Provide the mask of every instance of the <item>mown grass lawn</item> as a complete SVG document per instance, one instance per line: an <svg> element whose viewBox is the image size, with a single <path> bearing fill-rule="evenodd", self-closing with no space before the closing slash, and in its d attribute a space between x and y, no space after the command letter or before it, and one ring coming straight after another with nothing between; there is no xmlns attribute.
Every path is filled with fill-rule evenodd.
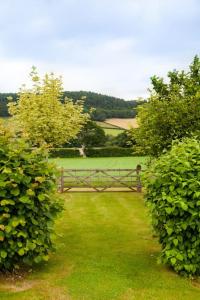
<svg viewBox="0 0 200 300"><path fill-rule="evenodd" d="M152 237L149 221L143 201L142 194L130 193L73 193L61 195L65 200L65 210L56 225L58 235L56 239L57 252L51 256L50 261L46 264L38 267L23 279L16 282L0 277L0 300L61 300L65 299L82 300L162 300L195 300L200 299L200 283L191 281L180 277L166 267L156 263L159 247L156 239Z"/></svg>
<svg viewBox="0 0 200 300"><path fill-rule="evenodd" d="M69 168L74 168L72 169L80 168L85 169L90 168L88 169L95 168L93 169L102 168L134 168L138 165L136 164L141 164L144 168L148 158L146 157L104 157L100 158L62 158L50 159L53 161L60 167Z"/></svg>

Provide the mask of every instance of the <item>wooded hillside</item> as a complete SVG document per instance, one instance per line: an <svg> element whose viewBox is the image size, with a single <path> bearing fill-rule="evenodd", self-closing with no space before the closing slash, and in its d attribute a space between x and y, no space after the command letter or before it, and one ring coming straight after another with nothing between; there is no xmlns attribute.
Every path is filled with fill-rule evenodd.
<svg viewBox="0 0 200 300"><path fill-rule="evenodd" d="M90 108L96 108L92 114L92 120L103 121L108 118L130 118L135 117L136 113L135 109L138 104L136 100L126 101L123 99L91 92L82 91L74 92L65 91L63 97L67 97L75 100L80 99L84 96L86 97L85 101L85 111L89 111ZM7 97L12 96L15 101L17 98L17 93L0 93L0 117L5 117L9 116L7 108L7 104L8 102Z"/></svg>

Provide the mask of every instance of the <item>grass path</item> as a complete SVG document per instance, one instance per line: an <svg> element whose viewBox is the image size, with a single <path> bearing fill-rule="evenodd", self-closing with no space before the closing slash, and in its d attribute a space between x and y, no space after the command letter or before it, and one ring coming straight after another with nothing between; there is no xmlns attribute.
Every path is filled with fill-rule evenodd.
<svg viewBox="0 0 200 300"><path fill-rule="evenodd" d="M135 193L73 193L64 195L66 209L58 221L56 225L58 235L56 239L57 251L46 265L35 268L33 273L16 283L0 278L0 300L7 300L78 300L177 300L195 300L200 299L199 283L194 284L187 279L181 278L164 266L157 265L156 260L159 250L157 242L152 236L146 210L144 206L142 196Z"/></svg>

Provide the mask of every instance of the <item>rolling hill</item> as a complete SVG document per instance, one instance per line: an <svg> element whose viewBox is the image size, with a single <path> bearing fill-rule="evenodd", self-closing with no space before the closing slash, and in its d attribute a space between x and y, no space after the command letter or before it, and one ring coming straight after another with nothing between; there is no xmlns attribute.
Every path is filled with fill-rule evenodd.
<svg viewBox="0 0 200 300"><path fill-rule="evenodd" d="M98 121L103 121L109 118L134 118L136 114L135 108L137 107L138 103L136 100L126 101L122 99L93 92L83 91L65 91L63 95L63 99L62 100L66 97L73 99L75 101L80 98L84 96L86 97L84 103L85 111L89 111L92 108L96 109L92 113L92 119ZM17 93L0 93L0 117L5 117L9 116L7 108L7 104L8 102L7 97L12 96L14 101L18 100L17 99Z"/></svg>

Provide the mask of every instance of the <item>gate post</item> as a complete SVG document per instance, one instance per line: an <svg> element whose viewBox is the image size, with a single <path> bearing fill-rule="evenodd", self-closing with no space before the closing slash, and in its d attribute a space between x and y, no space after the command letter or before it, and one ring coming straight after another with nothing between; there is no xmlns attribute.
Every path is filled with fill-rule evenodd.
<svg viewBox="0 0 200 300"><path fill-rule="evenodd" d="M137 192L141 193L142 191L141 176L140 177L141 170L141 168L142 170L141 165L137 165L136 167L137 181Z"/></svg>

